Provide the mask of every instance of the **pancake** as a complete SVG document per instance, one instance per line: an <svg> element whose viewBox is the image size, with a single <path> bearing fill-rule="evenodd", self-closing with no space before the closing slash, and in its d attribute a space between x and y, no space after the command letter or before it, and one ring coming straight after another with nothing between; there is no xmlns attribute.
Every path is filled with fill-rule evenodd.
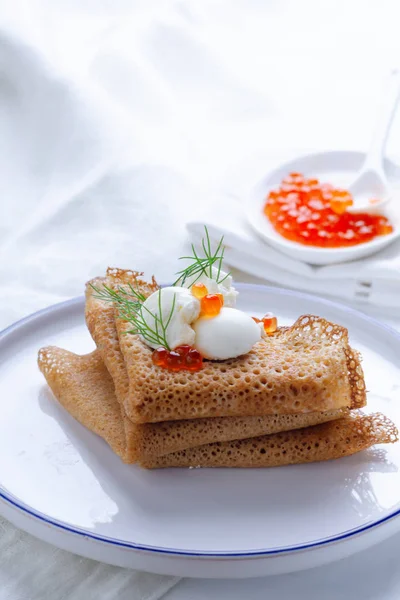
<svg viewBox="0 0 400 600"><path fill-rule="evenodd" d="M273 467L329 460L351 455L366 449L375 444L392 443L398 441L398 432L394 424L387 418L379 413L364 415L355 411L346 417L316 426L250 439L205 445L162 456L145 459L140 462L141 466L150 469L172 467L239 467L243 468L264 467Z"/></svg>
<svg viewBox="0 0 400 600"><path fill-rule="evenodd" d="M115 396L114 383L100 356L97 351L87 355L81 356L60 348L50 346L39 350L38 365L54 395L63 407L78 421L90 430L102 437L123 461L129 463L135 460L137 453L135 449L135 427L128 419L124 419L121 410L120 405Z"/></svg>
<svg viewBox="0 0 400 600"><path fill-rule="evenodd" d="M269 415L244 417L208 418L157 423L137 430L138 444L138 453L163 455L177 450L218 441L226 441L251 437L304 427L331 420L345 415L348 409L334 409L330 411L288 415ZM89 330L114 381L116 395L121 405L123 418L127 419L124 406L129 390L129 380L122 353L120 349L112 304L99 298L92 288L100 289L104 285L111 286L116 283L132 285L146 296L154 291L157 285L153 279L150 286L141 280L141 273L113 269L108 271L106 278L98 278L88 283L86 290L86 320Z"/></svg>
<svg viewBox="0 0 400 600"><path fill-rule="evenodd" d="M128 331L133 327L124 318L123 303L112 304L98 297L89 284L86 293L86 322L98 349L83 357L57 347L47 347L39 351L38 364L55 396L66 410L87 428L102 437L125 463L136 462L146 468L185 467L269 467L334 459L352 454L379 443L390 443L397 440L398 431L391 421L380 414L364 415L355 409L366 405L366 391L359 353L350 348L347 329L312 315L303 315L291 327L280 327L277 332L256 344L247 355L221 362L205 361L203 369L197 372L170 372L152 364L152 351L138 337ZM93 279L90 283L99 288L107 284L111 289L136 287L146 297L159 288L154 278L148 283L141 279L142 273L109 268L106 277Z"/></svg>
<svg viewBox="0 0 400 600"><path fill-rule="evenodd" d="M223 417L196 419L181 421L168 421L160 423L137 425L138 429L137 446L138 456L163 456L170 453L211 443L254 438L258 436L302 428L338 419L349 413L348 409L336 409L331 411L286 415L272 415L241 417Z"/></svg>
<svg viewBox="0 0 400 600"><path fill-rule="evenodd" d="M209 417L244 416L322 412L343 408L360 408L366 404L365 384L359 354L349 346L347 329L331 323L320 317L309 315L302 316L290 327L282 328L278 333L256 344L249 353L243 356L221 362L205 361L202 370L195 372L183 371L176 373L155 366L152 361L152 350L143 343L138 335L128 333L131 326L121 318L116 307L116 324L121 350L124 357L129 380L129 392L124 404L126 413L133 422L138 423L194 419Z"/></svg>
<svg viewBox="0 0 400 600"><path fill-rule="evenodd" d="M112 287L115 283L131 285L139 289L146 297L157 290L158 286L154 279L149 285L141 279L142 273L115 269L108 269L106 277L95 278L87 283L85 294L86 298L85 309L86 324L93 339L114 382L116 396L122 407L123 412L125 416L124 404L129 392L129 381L124 359L120 347L115 321L113 304L99 298L93 288L100 289L105 285Z"/></svg>
<svg viewBox="0 0 400 600"><path fill-rule="evenodd" d="M312 413L301 415L278 415L258 417L204 419L188 421L135 425L124 415L115 393L114 383L98 352L80 356L57 347L47 347L39 351L38 364L55 396L63 407L84 426L101 436L124 461L130 463L147 456L162 455L211 442L245 438L320 423L343 416L343 410L330 411L326 413Z"/></svg>

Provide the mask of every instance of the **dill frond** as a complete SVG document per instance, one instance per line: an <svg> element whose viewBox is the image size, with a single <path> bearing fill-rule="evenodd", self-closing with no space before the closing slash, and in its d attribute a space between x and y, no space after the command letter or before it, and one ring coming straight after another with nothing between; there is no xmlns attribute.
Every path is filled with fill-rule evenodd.
<svg viewBox="0 0 400 600"><path fill-rule="evenodd" d="M200 257L193 243L191 244L192 252L191 256L180 257L180 260L187 260L191 261L187 267L177 272L178 277L173 285L183 285L189 279L194 278L192 282L193 284L203 275L213 280L213 266L216 265L217 271L216 282L220 285L230 274L229 272L221 278L221 273L225 248L223 242L224 237L222 236L214 253L212 250L210 236L207 228L205 225L205 238L203 238L201 244L204 255L204 257Z"/></svg>
<svg viewBox="0 0 400 600"><path fill-rule="evenodd" d="M159 314L150 310L144 304L146 297L138 290L129 284L127 289L121 287L114 289L107 286L100 288L90 284L95 293L94 297L104 301L113 303L117 308L119 316L122 320L130 323L133 327L126 333L137 334L142 336L144 340L152 344L171 350L167 341L167 329L171 322L175 308L176 302L176 293L174 295L171 308L166 319L163 318L162 307L162 289L158 290L158 308ZM147 314L154 320L154 326L149 325L146 319Z"/></svg>

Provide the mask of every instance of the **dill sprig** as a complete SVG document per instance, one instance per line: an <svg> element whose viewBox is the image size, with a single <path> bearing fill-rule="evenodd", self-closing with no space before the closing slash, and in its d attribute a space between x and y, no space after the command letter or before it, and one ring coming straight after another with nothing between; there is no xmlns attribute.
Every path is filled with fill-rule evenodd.
<svg viewBox="0 0 400 600"><path fill-rule="evenodd" d="M207 227L205 225L205 240L203 237L201 244L205 257L199 256L193 244L191 244L192 252L192 256L181 256L179 260L190 260L191 262L187 267L177 272L178 277L173 285L184 285L187 279L194 278L192 283L195 283L203 274L213 280L213 266L216 265L217 270L217 274L215 279L217 284L222 283L230 274L229 272L221 278L221 273L225 248L223 245L224 236L222 236L214 253L211 247L211 241Z"/></svg>
<svg viewBox="0 0 400 600"><path fill-rule="evenodd" d="M116 290L105 285L101 288L97 288L92 284L89 285L95 292L95 297L106 302L111 302L117 305L119 313L119 316L125 320L129 321L129 318L123 318L128 317L134 312L137 312L146 298L139 290L134 288L132 284L128 284L128 290L120 287Z"/></svg>
<svg viewBox="0 0 400 600"><path fill-rule="evenodd" d="M104 301L113 303L117 308L119 316L121 319L131 324L133 328L125 333L137 334L141 335L146 342L164 347L168 350L171 350L167 340L167 329L171 322L175 308L176 302L176 293L174 295L170 311L166 319L163 318L162 305L162 289L158 290L158 314L152 311L142 303L147 299L141 292L129 284L127 289L119 287L116 290L104 285L102 289L90 284L95 293L95 297ZM154 320L154 328L149 324L146 319L147 314Z"/></svg>

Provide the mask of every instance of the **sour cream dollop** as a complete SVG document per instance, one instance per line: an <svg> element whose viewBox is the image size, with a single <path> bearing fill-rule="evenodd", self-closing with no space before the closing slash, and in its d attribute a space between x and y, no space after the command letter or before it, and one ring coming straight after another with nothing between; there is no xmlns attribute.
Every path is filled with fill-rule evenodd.
<svg viewBox="0 0 400 600"><path fill-rule="evenodd" d="M224 360L237 357L250 351L254 344L262 339L262 333L260 328L249 315L237 309L223 307L218 315L212 318L205 317L201 317L193 323L193 327L195 334L195 346L205 359Z"/></svg>
<svg viewBox="0 0 400 600"><path fill-rule="evenodd" d="M151 315L155 315L161 318L164 324L166 324L173 308L174 308L169 324L166 330L166 340L170 348L173 349L181 345L186 345L195 346L195 332L191 325L199 317L200 309L200 302L191 293L186 287L170 286L161 289L155 292L148 297L143 304L141 313L146 323L151 330L156 331L156 323L155 318ZM142 337L142 339L146 344L155 349L161 347L161 343L147 340Z"/></svg>
<svg viewBox="0 0 400 600"><path fill-rule="evenodd" d="M209 294L215 294L219 293L223 295L224 299L224 307L236 307L236 298L238 294L232 284L232 276L221 270L218 274L218 269L213 266L212 271L213 278L209 278L204 273L200 277L197 275L187 279L184 283L183 286L190 289L194 283L201 283L205 285ZM223 280L222 283L217 283L216 279Z"/></svg>
<svg viewBox="0 0 400 600"><path fill-rule="evenodd" d="M218 315L214 317L200 317L201 304L199 300L192 295L190 282L185 282L185 287L173 286L163 288L155 292L144 301L141 314L149 328L154 332L158 329L161 333L159 318L166 326L165 336L168 347L172 350L182 345L188 345L197 349L204 358L212 360L224 360L237 357L247 353L253 346L265 336L264 329L245 313L230 306L226 306L226 301L235 304L237 293L232 284L232 279L229 275L222 285L204 275L195 282L204 283L210 293L220 293L224 295L224 305ZM152 348L156 349L163 345L160 341L142 338L143 341ZM221 271L220 278L224 276Z"/></svg>

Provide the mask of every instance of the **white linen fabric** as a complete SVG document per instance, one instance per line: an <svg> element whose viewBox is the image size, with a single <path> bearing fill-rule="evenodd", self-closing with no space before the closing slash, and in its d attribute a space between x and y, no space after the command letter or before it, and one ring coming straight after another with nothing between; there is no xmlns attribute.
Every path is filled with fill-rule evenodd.
<svg viewBox="0 0 400 600"><path fill-rule="evenodd" d="M180 579L114 567L79 557L40 541L18 530L0 518L0 598L10 600L41 600L45 599L58 600L94 600L116 598L123 600L155 600L161 597L177 583Z"/></svg>
<svg viewBox="0 0 400 600"><path fill-rule="evenodd" d="M166 282L172 278L187 235L186 222L212 221L217 209L235 218L235 208L251 185L275 163L301 152L327 148L366 149L369 139L369 124L379 99L381 85L400 54L396 0L368 3L357 0L313 0L269 2L258 0L28 0L2 0L0 10L0 328L40 308L82 293L83 283L110 265L142 269ZM0 600L89 598L156 599L176 583L176 579L141 574L94 563L52 548L0 521ZM395 156L400 120L396 120L388 151ZM269 267L262 277L273 278ZM398 278L393 277L393 290L397 290Z"/></svg>

